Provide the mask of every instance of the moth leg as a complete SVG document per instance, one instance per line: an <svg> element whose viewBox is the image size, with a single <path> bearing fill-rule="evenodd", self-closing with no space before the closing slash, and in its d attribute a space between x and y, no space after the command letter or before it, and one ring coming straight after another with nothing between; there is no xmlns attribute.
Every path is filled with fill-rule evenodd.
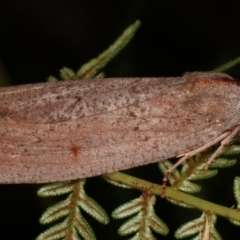
<svg viewBox="0 0 240 240"><path fill-rule="evenodd" d="M229 130L224 132L224 133L215 139L199 148L189 152L180 155L177 157L181 157L173 166L168 169L163 179L162 192L162 197L165 197L165 191L168 178L168 177L172 172L174 170L188 159L193 156L203 151L216 144L217 143L221 142L221 144L211 157L206 164L206 165L205 169L209 169L208 168L216 156L221 152L225 145L227 145L234 137L240 130L240 123L238 123L233 130Z"/></svg>
<svg viewBox="0 0 240 240"><path fill-rule="evenodd" d="M239 122L236 126L228 136L221 141L220 145L216 151L215 151L207 162L205 166L205 170L207 170L213 161L221 152L225 146L229 144L240 130L240 124Z"/></svg>

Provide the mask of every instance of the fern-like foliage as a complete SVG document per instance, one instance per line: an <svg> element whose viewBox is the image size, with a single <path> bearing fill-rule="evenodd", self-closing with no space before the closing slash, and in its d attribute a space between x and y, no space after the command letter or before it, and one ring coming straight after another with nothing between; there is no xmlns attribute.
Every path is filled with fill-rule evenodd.
<svg viewBox="0 0 240 240"><path fill-rule="evenodd" d="M123 236L130 234L135 233L134 237L131 238L131 240L140 240L145 239L152 240L156 239L152 233L151 229L152 230L159 234L163 235L167 235L168 231L169 231L167 225L160 219L156 216L154 209L154 205L156 201L156 197L148 192L144 192L140 197L122 205L113 211L112 218L119 219L135 215L126 222L119 228L118 233Z"/></svg>
<svg viewBox="0 0 240 240"><path fill-rule="evenodd" d="M140 21L136 21L134 24L130 25L114 43L107 49L98 56L96 58L92 59L80 67L78 71L76 73L71 69L67 67L62 68L60 71L60 76L62 80L73 80L99 78L104 76L104 73L100 72L118 53L126 47L126 46L131 40L138 29L140 25ZM50 76L47 81L57 81L56 77Z"/></svg>
<svg viewBox="0 0 240 240"><path fill-rule="evenodd" d="M216 231L215 226L216 220L216 216L212 214L208 213L204 213L197 219L191 220L190 222L186 223L179 228L175 233L176 240L177 239L181 239L189 237L193 235L198 235L191 240L209 240L211 239L216 240L220 240L222 239L218 232Z"/></svg>
<svg viewBox="0 0 240 240"><path fill-rule="evenodd" d="M237 204L236 208L239 209L240 209L240 177L235 177L233 186L233 190L234 194ZM240 221L238 221L230 219L230 222L237 226L240 226Z"/></svg>
<svg viewBox="0 0 240 240"><path fill-rule="evenodd" d="M184 163L181 172L177 169L174 170L169 177L168 180L172 187L188 193L195 193L200 191L201 187L197 184L196 184L191 181L198 180L204 180L216 176L218 172L215 168L225 168L233 166L237 161L233 159L222 158L229 156L238 154L240 149L239 145L231 144L221 153L219 155L210 166L211 169L205 169L206 164L211 155L211 154L202 153L197 155L193 157L188 161ZM213 239L220 240L221 238L219 233L215 230L216 216L212 214L210 218L210 213L206 214L207 213L203 212L201 217L183 225L176 231L175 236L178 240L195 234L199 234L193 240L202 239L202 234L207 232L206 225L207 224L209 228L208 239ZM174 164L168 161L158 163L159 167L163 174L166 174L168 169ZM235 179L234 189L236 199L239 204L240 201L240 192L238 186L240 186L240 178ZM182 207L192 208L191 206L173 199L167 199L171 202ZM231 220L233 224L239 224L239 222Z"/></svg>
<svg viewBox="0 0 240 240"><path fill-rule="evenodd" d="M152 233L151 229L159 234L164 235L168 234L168 226L160 218L155 215L154 209L155 197L148 192L142 190L142 195L138 198L119 206L112 214L113 218L123 218L135 215L125 222L117 232L121 235L126 235L135 233L134 237L130 239L155 239ZM226 158L239 153L240 147L233 143L224 149L224 154L218 156L218 157L212 164L208 170L205 169L206 164L211 155L212 154L203 153L193 157L183 164L181 171L175 169L168 178L168 180L172 188L183 191L189 194L195 193L201 191L201 186L193 182L196 180L203 180L211 178L217 175L218 171L216 168L224 168L233 166L236 162L236 160ZM221 238L215 227L217 217L209 211L207 212L203 211L200 218L191 220L189 223L186 223L177 230L175 234L175 239L180 239L195 235L194 240L209 239L220 240ZM164 175L166 174L168 169L173 165L170 161L163 161L158 164L160 169ZM167 198L167 200L181 207L193 208L192 204L187 204L183 201L176 200L172 198ZM239 190L240 182L239 178L239 183L236 179L235 188ZM136 187L139 183L135 179ZM142 185L141 189L145 189ZM239 195L240 197L240 191L238 191Z"/></svg>
<svg viewBox="0 0 240 240"><path fill-rule="evenodd" d="M73 181L48 185L42 188L38 191L38 195L42 197L57 196L65 194L68 194L67 198L50 207L45 211L40 220L41 224L47 224L51 223L64 217L63 221L57 224L39 235L38 240L70 239L79 239L79 235L83 237L85 240L89 240L96 239L94 233L92 229L81 213L81 210L83 210L100 222L106 225L109 221L108 217L105 211L92 199L86 194L84 188L85 180L79 180L77 181Z"/></svg>

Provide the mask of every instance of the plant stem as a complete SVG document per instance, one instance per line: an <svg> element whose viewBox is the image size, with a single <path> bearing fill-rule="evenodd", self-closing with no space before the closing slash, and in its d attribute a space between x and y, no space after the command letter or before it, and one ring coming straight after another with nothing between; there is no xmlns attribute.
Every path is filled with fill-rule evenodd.
<svg viewBox="0 0 240 240"><path fill-rule="evenodd" d="M216 204L210 202L188 194L177 190L167 186L165 194L166 198L175 200L193 207L198 209L204 212L209 212L223 217L229 219L240 221L240 213L238 209L233 209L229 208ZM153 195L161 196L162 192L162 186L125 174L118 172L113 173L104 175L104 178L123 184L127 185L144 192L145 191L151 192Z"/></svg>

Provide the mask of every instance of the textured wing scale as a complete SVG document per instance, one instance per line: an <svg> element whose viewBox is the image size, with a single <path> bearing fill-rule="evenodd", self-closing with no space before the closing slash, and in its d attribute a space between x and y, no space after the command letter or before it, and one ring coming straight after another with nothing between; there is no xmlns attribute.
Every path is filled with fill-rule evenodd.
<svg viewBox="0 0 240 240"><path fill-rule="evenodd" d="M0 183L33 183L61 181L94 176L163 160L200 147L218 136L237 122L239 116L235 108L230 108L239 102L239 98L232 89L227 86L225 82L236 83L227 79L214 81L199 80L193 81L189 78L157 78L153 79L110 79L38 84L0 89L0 114L1 118L0 133ZM227 100L222 98L223 90L232 94ZM214 101L210 98L215 95ZM205 83L206 89L202 88Z"/></svg>

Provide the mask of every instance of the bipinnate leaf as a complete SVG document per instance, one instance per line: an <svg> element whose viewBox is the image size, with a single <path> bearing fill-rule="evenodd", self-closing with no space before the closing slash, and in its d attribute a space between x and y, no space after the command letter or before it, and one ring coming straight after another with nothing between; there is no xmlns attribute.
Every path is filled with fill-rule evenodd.
<svg viewBox="0 0 240 240"><path fill-rule="evenodd" d="M117 209L113 211L112 216L113 218L118 219L127 217L135 215L127 221L119 228L118 233L121 235L126 235L130 234L135 233L134 237L130 238L135 240L146 239L155 239L154 235L152 234L152 230L159 234L164 235L168 234L168 228L166 224L160 219L156 215L154 209L154 205L156 201L156 197L146 192L144 192L140 197L129 202L123 205L118 207Z"/></svg>
<svg viewBox="0 0 240 240"><path fill-rule="evenodd" d="M43 214L40 220L41 224L46 224L51 223L64 217L63 221L57 224L44 232L40 234L37 240L48 239L46 240L63 238L68 240L75 239L80 239L79 235L83 237L86 240L91 239L95 239L95 237L92 229L88 223L82 215L80 209L84 210L86 212L100 222L104 224L107 224L109 220L107 215L105 211L92 199L86 194L84 188L85 180L81 180L77 181L73 181L61 184L53 184L50 186L44 187L39 190L39 196L52 196L64 194L69 193L66 199L48 208Z"/></svg>

